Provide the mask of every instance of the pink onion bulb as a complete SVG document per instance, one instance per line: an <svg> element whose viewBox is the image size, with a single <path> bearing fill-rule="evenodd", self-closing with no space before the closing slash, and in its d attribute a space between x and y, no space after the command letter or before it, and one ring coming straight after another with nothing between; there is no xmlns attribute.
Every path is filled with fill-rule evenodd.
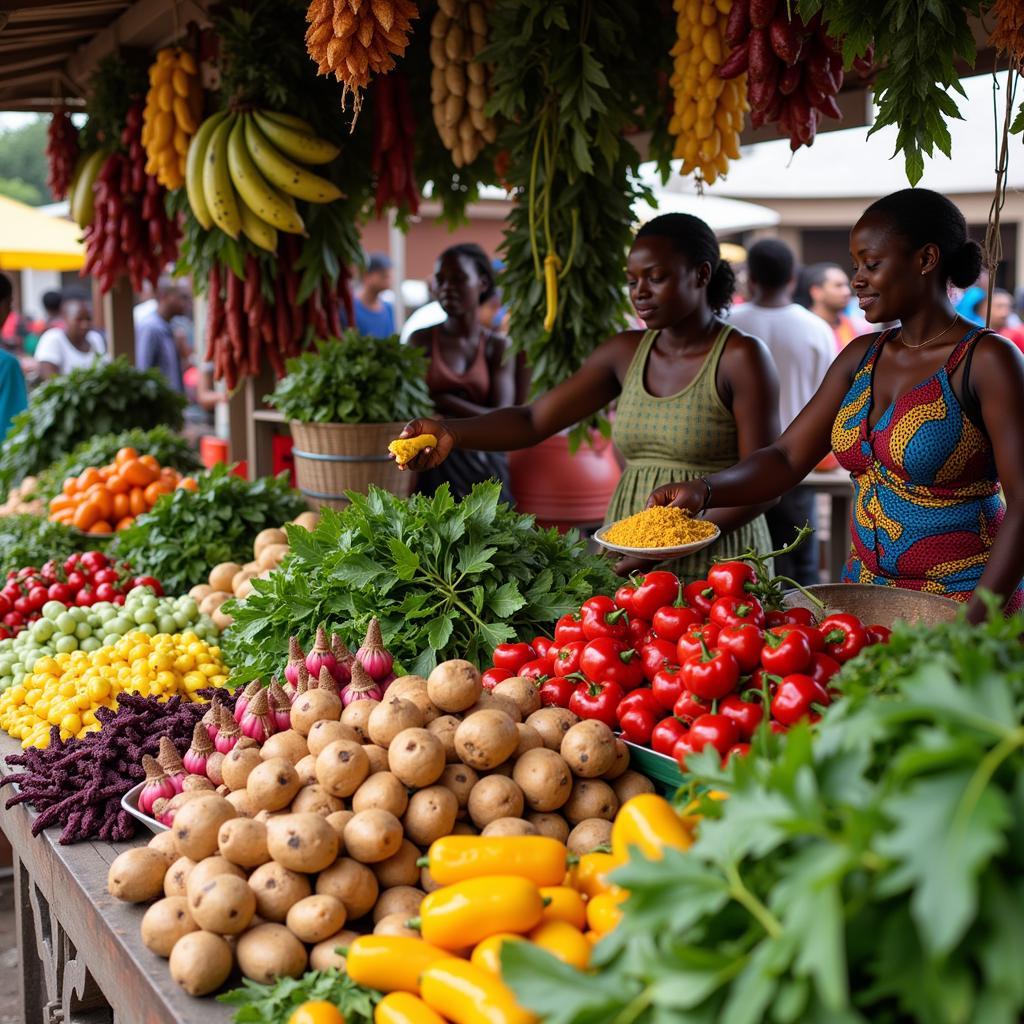
<svg viewBox="0 0 1024 1024"><path fill-rule="evenodd" d="M276 731L285 731L291 728L290 714L291 708L291 702L287 694L274 676L267 691L271 715Z"/></svg>
<svg viewBox="0 0 1024 1024"><path fill-rule="evenodd" d="M360 663L357 661L353 663L351 681L341 690L341 698L343 706L347 706L355 701L368 699L381 700L383 695L383 691L379 684L374 681Z"/></svg>
<svg viewBox="0 0 1024 1024"><path fill-rule="evenodd" d="M214 741L215 749L225 755L231 751L242 735L241 729L230 712L222 708L221 719L217 736Z"/></svg>
<svg viewBox="0 0 1024 1024"><path fill-rule="evenodd" d="M266 690L261 688L259 692L251 699L239 723L242 734L248 736L261 744L267 740L276 730L276 725L272 719L270 705Z"/></svg>
<svg viewBox="0 0 1024 1024"><path fill-rule="evenodd" d="M160 738L159 749L156 760L172 782L176 792L181 792L184 780L187 774L181 758L170 739L166 736Z"/></svg>
<svg viewBox="0 0 1024 1024"><path fill-rule="evenodd" d="M201 724L205 726L212 742L215 740L219 729L220 717L220 713L222 706L219 696L215 694L212 699L208 709L201 720Z"/></svg>
<svg viewBox="0 0 1024 1024"><path fill-rule="evenodd" d="M384 647L380 626L377 619L373 618L370 622L362 645L356 655L356 659L368 673L373 680L378 682L382 681L392 672L394 658Z"/></svg>
<svg viewBox="0 0 1024 1024"><path fill-rule="evenodd" d="M355 657L338 634L332 634L330 640L331 650L335 657L337 666L336 678L339 684L347 684L351 678L351 667L354 661Z"/></svg>
<svg viewBox="0 0 1024 1024"><path fill-rule="evenodd" d="M201 723L196 725L190 747L182 759L184 767L190 774L205 775L209 756L216 751L205 727Z"/></svg>
<svg viewBox="0 0 1024 1024"><path fill-rule="evenodd" d="M306 667L312 677L319 678L322 668L326 668L336 681L338 667L336 659L330 648L325 628L321 625L317 628L314 646L307 656L305 661Z"/></svg>
<svg viewBox="0 0 1024 1024"><path fill-rule="evenodd" d="M177 793L175 786L156 759L148 755L142 755L142 765L146 774L142 789L138 801L139 810L148 815L152 812L154 802L159 799L169 800Z"/></svg>
<svg viewBox="0 0 1024 1024"><path fill-rule="evenodd" d="M243 716L250 702L263 688L260 680L253 680L243 691L236 700L234 711L234 717L237 722L241 722Z"/></svg>

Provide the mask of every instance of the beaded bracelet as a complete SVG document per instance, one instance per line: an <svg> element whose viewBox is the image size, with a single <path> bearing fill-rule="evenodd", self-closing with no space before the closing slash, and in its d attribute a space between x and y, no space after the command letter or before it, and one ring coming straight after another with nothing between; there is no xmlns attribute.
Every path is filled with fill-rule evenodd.
<svg viewBox="0 0 1024 1024"><path fill-rule="evenodd" d="M703 514L709 506L712 494L712 489L710 483L706 477L700 477L699 480L705 485L706 491L705 497L703 503L698 511L697 515Z"/></svg>

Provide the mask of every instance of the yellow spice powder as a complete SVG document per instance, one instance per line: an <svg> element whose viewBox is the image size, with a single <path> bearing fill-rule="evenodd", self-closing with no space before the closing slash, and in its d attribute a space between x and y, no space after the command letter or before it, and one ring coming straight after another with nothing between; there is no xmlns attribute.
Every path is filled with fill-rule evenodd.
<svg viewBox="0 0 1024 1024"><path fill-rule="evenodd" d="M668 548L694 543L713 535L716 529L710 521L692 518L687 512L673 507L655 506L613 524L605 530L604 537L608 542L625 547L644 548Z"/></svg>

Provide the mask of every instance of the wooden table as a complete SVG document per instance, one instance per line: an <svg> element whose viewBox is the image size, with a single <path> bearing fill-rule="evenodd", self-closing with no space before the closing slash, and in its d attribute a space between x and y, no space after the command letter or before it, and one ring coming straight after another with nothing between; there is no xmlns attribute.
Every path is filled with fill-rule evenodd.
<svg viewBox="0 0 1024 1024"><path fill-rule="evenodd" d="M10 841L14 851L16 932L20 959L20 1021L32 1024L228 1024L234 1011L211 998L191 999L170 978L167 962L144 949L138 929L146 905L130 905L113 899L106 891L107 867L122 850L147 842L151 835L141 829L133 843L85 842L67 846L57 844L60 828L52 828L33 838L30 829L35 814L25 803L7 810L2 807L12 790L6 786L0 793L0 828ZM0 733L0 757L20 751L19 743Z"/></svg>
<svg viewBox="0 0 1024 1024"><path fill-rule="evenodd" d="M853 488L849 474L841 469L810 473L799 487L825 494L830 498L830 520L826 562L829 574L829 582L839 582L848 557L850 544L849 525L852 512Z"/></svg>

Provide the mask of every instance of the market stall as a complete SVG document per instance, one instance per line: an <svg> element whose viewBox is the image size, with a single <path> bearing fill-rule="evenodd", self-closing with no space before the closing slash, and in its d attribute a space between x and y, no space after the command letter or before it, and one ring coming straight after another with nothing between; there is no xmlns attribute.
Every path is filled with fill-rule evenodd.
<svg viewBox="0 0 1024 1024"><path fill-rule="evenodd" d="M132 292L174 263L206 300L205 358L232 392L233 454L248 456L248 480L221 466L204 472L178 435L183 403L158 376L117 361L45 382L10 430L1 453L0 713L4 831L15 847L23 1019L95 1022L263 1020L281 1024L647 1023L684 1013L735 1021L1017 1020L1024 1006L1017 964L1020 849L1014 825L1022 757L1020 620L998 613L974 627L946 597L864 585L808 594L773 576L768 552L752 550L681 577L663 567L623 580L575 534L546 530L499 500L499 485L415 495L386 454L405 464L431 442L398 436L402 422L430 412L422 351L346 332L361 216L415 217L423 182L451 223L487 184L513 194L503 252L515 337L541 391L570 376L625 314L623 257L634 213L650 197L638 164L675 158L703 192L726 174L752 131L773 131L798 151L876 88L880 123L898 122L909 178L943 136L958 65L975 57L1019 72L1024 31L1013 3L986 4L995 34L959 4L914 35L846 0L790 8L761 0L678 0L672 12L659 4L357 0L199 6L85 1L21 4L0 19L0 49L40 43L0 69L0 103L31 108L56 93L50 168L84 235L86 267L123 317ZM617 555L663 561L706 553L719 526L661 505L602 528L596 542ZM296 441L300 491L269 475L268 443L287 426ZM1002 148L1013 135L1009 87ZM129 345L114 317L114 352Z"/></svg>

